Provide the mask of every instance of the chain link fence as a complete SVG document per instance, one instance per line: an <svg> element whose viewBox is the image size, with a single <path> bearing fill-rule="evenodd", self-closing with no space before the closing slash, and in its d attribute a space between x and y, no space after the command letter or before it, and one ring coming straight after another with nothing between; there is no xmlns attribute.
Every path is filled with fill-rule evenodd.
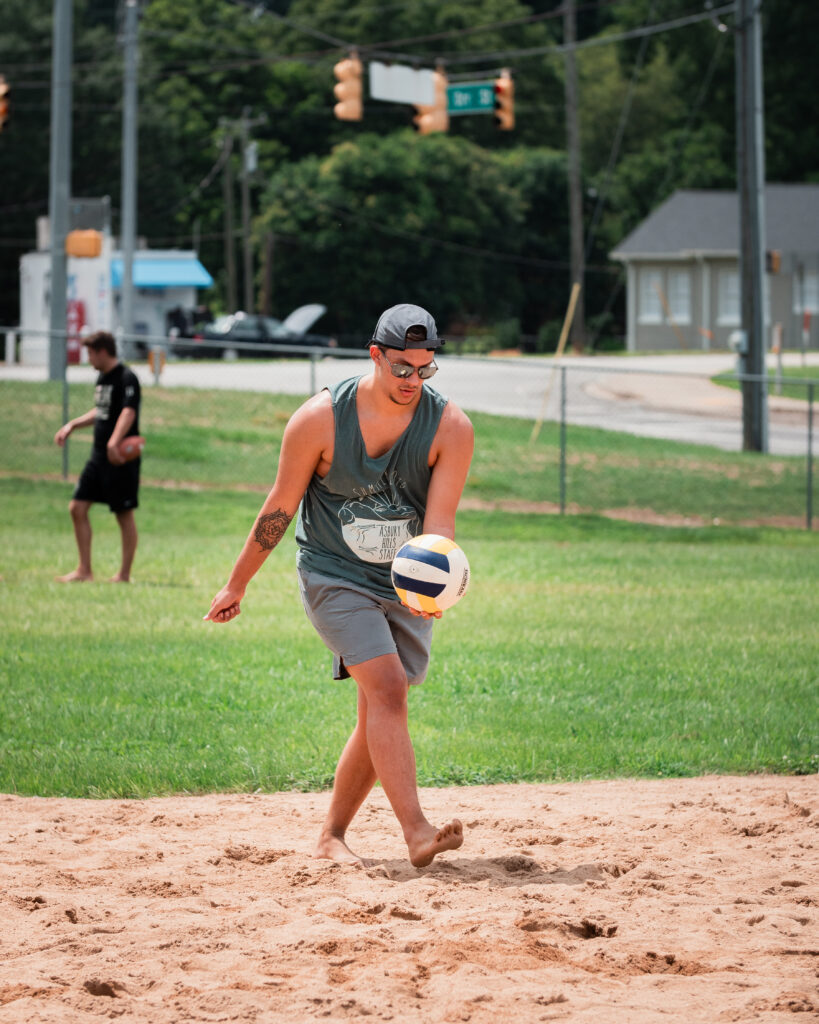
<svg viewBox="0 0 819 1024"><path fill-rule="evenodd" d="M566 358L518 357L503 358L450 354L436 356L441 372L430 382L469 412L476 428L476 452L463 506L534 513L593 514L668 525L758 524L812 529L815 503L815 405L819 384L819 353L787 353L772 366L767 399L768 453L742 451L743 384L760 380L737 372L732 356L675 355L660 358L599 356ZM144 432L150 437L152 393L180 387L224 390L240 395L233 417L242 420L242 392L302 397L371 366L365 349L280 345L236 344L229 360L184 359L185 341L140 338L149 359L132 364L143 383ZM49 442L58 423L90 407L90 390L79 389L81 408L72 409L74 385L89 385L96 377L90 366L69 365L65 381L45 382L46 368L20 366L10 357L0 371L0 396L16 381L39 385L30 402L43 414L49 407L48 426L40 430ZM4 417L0 469L5 475L23 471L70 474L74 466L56 449L31 459L10 435L15 431ZM153 478L149 453L142 469L146 484ZM185 480L184 466L177 462L176 472ZM7 340L7 356L13 356L13 346Z"/></svg>

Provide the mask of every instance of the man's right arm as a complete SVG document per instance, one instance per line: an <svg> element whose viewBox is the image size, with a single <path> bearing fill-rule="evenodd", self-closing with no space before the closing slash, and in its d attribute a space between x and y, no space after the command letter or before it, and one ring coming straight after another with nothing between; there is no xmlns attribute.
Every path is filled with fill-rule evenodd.
<svg viewBox="0 0 819 1024"><path fill-rule="evenodd" d="M62 447L73 430L93 425L96 418L96 410L95 408L65 424L56 432L54 439L55 443Z"/></svg>
<svg viewBox="0 0 819 1024"><path fill-rule="evenodd" d="M323 392L300 407L288 423L283 437L276 480L262 507L226 584L214 598L209 611L203 619L221 623L228 622L240 613L240 603L251 580L260 569L270 552L283 537L319 464L332 445L334 422L328 393Z"/></svg>

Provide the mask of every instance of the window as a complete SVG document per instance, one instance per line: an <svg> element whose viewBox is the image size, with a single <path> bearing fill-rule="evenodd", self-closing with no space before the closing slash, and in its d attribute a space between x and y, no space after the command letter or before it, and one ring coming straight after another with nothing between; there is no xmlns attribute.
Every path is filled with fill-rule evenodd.
<svg viewBox="0 0 819 1024"><path fill-rule="evenodd" d="M740 322L740 299L739 276L738 271L722 270L718 276L718 298L717 321L720 326L737 326Z"/></svg>
<svg viewBox="0 0 819 1024"><path fill-rule="evenodd" d="M819 272L804 270L802 276L802 295L800 296L799 274L794 276L793 299L793 313L809 312L813 314L819 313Z"/></svg>
<svg viewBox="0 0 819 1024"><path fill-rule="evenodd" d="M676 324L691 324L691 281L689 272L685 270L673 270L668 272L668 302L670 310L671 318Z"/></svg>
<svg viewBox="0 0 819 1024"><path fill-rule="evenodd" d="M663 313L660 292L662 288L662 275L661 271L639 270L639 306L638 319L640 323L649 324L663 323Z"/></svg>

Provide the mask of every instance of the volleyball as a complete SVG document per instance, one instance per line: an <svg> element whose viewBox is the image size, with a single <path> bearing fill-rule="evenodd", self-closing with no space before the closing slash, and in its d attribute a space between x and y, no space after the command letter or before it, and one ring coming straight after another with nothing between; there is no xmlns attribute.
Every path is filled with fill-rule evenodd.
<svg viewBox="0 0 819 1024"><path fill-rule="evenodd" d="M391 571L393 585L401 601L412 609L432 614L452 607L466 592L471 577L467 557L459 545L449 538L434 534L422 534L403 544L395 555Z"/></svg>

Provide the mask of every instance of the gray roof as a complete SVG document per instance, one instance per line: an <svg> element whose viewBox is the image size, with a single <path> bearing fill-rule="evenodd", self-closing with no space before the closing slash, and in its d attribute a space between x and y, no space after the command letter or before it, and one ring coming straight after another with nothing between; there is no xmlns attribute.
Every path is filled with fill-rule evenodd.
<svg viewBox="0 0 819 1024"><path fill-rule="evenodd" d="M656 209L612 251L613 258L668 255L686 252L737 253L739 246L738 194L733 191L679 190ZM815 253L819 250L819 184L772 184L765 187L766 247L784 252Z"/></svg>

